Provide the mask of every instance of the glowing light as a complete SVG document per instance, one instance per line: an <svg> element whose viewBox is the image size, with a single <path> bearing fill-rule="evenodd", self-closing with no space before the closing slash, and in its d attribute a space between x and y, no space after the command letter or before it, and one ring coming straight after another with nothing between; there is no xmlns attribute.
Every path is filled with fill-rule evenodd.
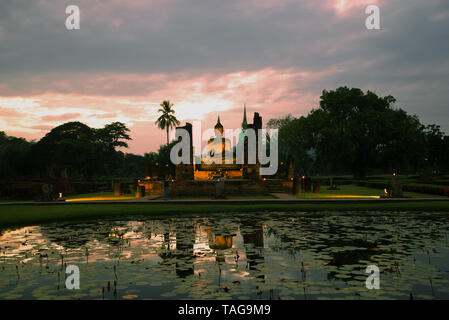
<svg viewBox="0 0 449 320"><path fill-rule="evenodd" d="M95 201L114 200L130 200L135 198L133 197L93 197L91 198L81 198L67 199L66 202L70 202L85 201Z"/></svg>
<svg viewBox="0 0 449 320"><path fill-rule="evenodd" d="M334 195L332 196L326 196L329 198L373 198L377 199L381 197L379 196L366 196L350 195Z"/></svg>

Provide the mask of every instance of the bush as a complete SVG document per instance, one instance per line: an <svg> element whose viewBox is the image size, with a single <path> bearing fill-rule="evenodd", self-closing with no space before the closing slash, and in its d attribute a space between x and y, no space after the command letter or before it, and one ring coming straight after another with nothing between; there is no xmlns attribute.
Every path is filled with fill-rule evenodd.
<svg viewBox="0 0 449 320"><path fill-rule="evenodd" d="M403 191L428 194L445 196L449 196L449 187L436 186L426 185L421 185L403 184ZM390 188L391 184L390 181L384 180L380 180L378 181L358 181L356 184L359 186L367 187L371 188L378 189Z"/></svg>
<svg viewBox="0 0 449 320"><path fill-rule="evenodd" d="M431 194L435 195L448 196L449 198L449 188L447 188L436 186L432 186L412 185L404 185L403 188L404 192L405 191L420 193Z"/></svg>
<svg viewBox="0 0 449 320"><path fill-rule="evenodd" d="M356 184L359 186L377 189L382 189L389 188L390 186L390 182L385 180L381 180L377 181L358 181Z"/></svg>

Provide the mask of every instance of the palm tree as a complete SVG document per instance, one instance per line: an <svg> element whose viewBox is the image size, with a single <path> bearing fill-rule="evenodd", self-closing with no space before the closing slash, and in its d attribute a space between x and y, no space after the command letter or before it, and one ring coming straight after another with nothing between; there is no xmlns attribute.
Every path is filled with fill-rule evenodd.
<svg viewBox="0 0 449 320"><path fill-rule="evenodd" d="M173 126L181 124L180 123L180 121L174 116L175 110L171 107L175 106L168 100L164 100L160 105L162 108L159 109L158 112L162 113L156 121L156 125L161 129L164 130L165 128L167 135L167 146L169 143L169 131Z"/></svg>

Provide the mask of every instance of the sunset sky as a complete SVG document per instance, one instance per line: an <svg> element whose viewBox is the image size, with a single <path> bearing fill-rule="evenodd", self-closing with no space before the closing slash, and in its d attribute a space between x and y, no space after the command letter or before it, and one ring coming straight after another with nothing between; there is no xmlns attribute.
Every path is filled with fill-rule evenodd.
<svg viewBox="0 0 449 320"><path fill-rule="evenodd" d="M80 121L97 128L114 121L124 121L131 130L130 152L140 154L155 150L166 140L165 133L154 126L159 104L166 98L174 103L177 117L184 123L193 119L202 120L203 129L213 127L219 114L224 128L237 128L241 125L243 106L246 102L250 120L254 111L259 112L264 121L289 114L304 115L318 104L321 91L345 85L374 91L381 96L392 94L397 100L397 106L419 116L424 124L438 123L449 134L449 1L443 0L218 0L1 0L0 5L0 130L10 135L38 140L52 128L67 121ZM370 3L380 6L381 30L366 30L365 25L365 9ZM81 30L67 30L65 8L73 3L81 9Z"/></svg>

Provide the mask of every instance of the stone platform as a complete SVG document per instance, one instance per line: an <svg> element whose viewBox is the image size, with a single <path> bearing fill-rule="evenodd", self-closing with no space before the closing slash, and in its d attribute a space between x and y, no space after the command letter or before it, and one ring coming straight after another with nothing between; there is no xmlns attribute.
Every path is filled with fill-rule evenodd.
<svg viewBox="0 0 449 320"><path fill-rule="evenodd" d="M254 195L267 195L274 192L284 192L288 193L291 189L291 183L275 180L277 181L259 179L255 180L245 179L224 179L224 193L226 196L239 195L247 196ZM218 180L186 180L182 181L175 181L170 183L169 197L208 197L212 198L216 196L217 189L216 189ZM145 194L151 196L163 195L163 181L139 180L139 186L145 186ZM276 188L272 189L274 185Z"/></svg>

